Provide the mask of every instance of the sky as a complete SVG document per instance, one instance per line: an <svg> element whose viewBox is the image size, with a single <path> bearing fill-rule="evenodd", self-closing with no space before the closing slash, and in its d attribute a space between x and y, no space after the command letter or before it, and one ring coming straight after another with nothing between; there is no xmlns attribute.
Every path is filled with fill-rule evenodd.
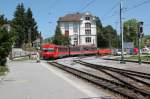
<svg viewBox="0 0 150 99"><path fill-rule="evenodd" d="M23 3L26 9L30 7L33 13L33 17L34 17L38 25L38 30L42 32L42 36L45 38L53 36L55 31L55 26L56 28L58 18L65 15L66 14L79 12L81 13L86 12L90 12L92 15L97 16L99 17L103 25L103 26L112 25L118 32L119 34L119 6L120 0L0 0L0 14L4 14L6 18L8 18L10 21L13 17L14 13L16 9L16 7L19 3ZM150 12L149 14L150 6L150 0L122 0L122 12L123 10L122 16L123 22L132 18L134 18L140 21L143 21L144 23L144 32L146 35L150 35Z"/></svg>

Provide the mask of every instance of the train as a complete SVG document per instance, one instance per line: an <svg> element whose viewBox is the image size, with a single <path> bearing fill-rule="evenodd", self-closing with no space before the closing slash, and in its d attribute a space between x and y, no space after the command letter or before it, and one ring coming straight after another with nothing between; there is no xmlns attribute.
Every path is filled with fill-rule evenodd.
<svg viewBox="0 0 150 99"><path fill-rule="evenodd" d="M98 50L97 47L93 46L82 45L81 47L81 45L77 46L66 46L51 44L43 44L41 47L41 52L40 54L41 58L46 59L54 59L70 56L83 55L87 55L98 54Z"/></svg>

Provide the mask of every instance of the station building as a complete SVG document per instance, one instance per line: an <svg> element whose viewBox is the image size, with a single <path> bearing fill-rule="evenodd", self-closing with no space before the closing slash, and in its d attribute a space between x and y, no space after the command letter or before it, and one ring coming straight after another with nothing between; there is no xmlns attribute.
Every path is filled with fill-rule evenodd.
<svg viewBox="0 0 150 99"><path fill-rule="evenodd" d="M70 40L70 44L73 45L90 45L97 46L97 42L96 27L95 17L90 13L88 12L84 12L86 13L80 13L68 14L64 16L60 17L59 18L58 23L62 32L62 34L67 35L65 36L69 36Z"/></svg>

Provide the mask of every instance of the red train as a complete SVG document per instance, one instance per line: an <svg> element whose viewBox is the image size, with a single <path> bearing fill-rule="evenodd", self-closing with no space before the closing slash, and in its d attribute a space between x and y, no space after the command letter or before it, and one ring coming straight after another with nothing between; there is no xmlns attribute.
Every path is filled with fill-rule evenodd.
<svg viewBox="0 0 150 99"><path fill-rule="evenodd" d="M99 51L98 49L98 54L101 55L108 55L112 54L112 50L108 49L100 49Z"/></svg>
<svg viewBox="0 0 150 99"><path fill-rule="evenodd" d="M92 46L61 46L53 44L43 44L42 46L41 57L44 59L54 58L54 59L63 57L67 56L82 55L97 54L98 54L98 51L96 47Z"/></svg>

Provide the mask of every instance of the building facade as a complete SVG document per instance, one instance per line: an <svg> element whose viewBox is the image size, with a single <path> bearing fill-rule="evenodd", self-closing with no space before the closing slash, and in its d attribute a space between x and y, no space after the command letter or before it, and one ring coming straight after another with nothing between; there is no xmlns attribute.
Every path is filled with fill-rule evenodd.
<svg viewBox="0 0 150 99"><path fill-rule="evenodd" d="M64 16L59 18L58 23L62 32L62 34L67 35L65 36L69 36L70 40L70 44L73 45L90 45L97 46L97 41L96 28L95 17L90 14L91 13L85 12L87 13L82 13L68 14Z"/></svg>

